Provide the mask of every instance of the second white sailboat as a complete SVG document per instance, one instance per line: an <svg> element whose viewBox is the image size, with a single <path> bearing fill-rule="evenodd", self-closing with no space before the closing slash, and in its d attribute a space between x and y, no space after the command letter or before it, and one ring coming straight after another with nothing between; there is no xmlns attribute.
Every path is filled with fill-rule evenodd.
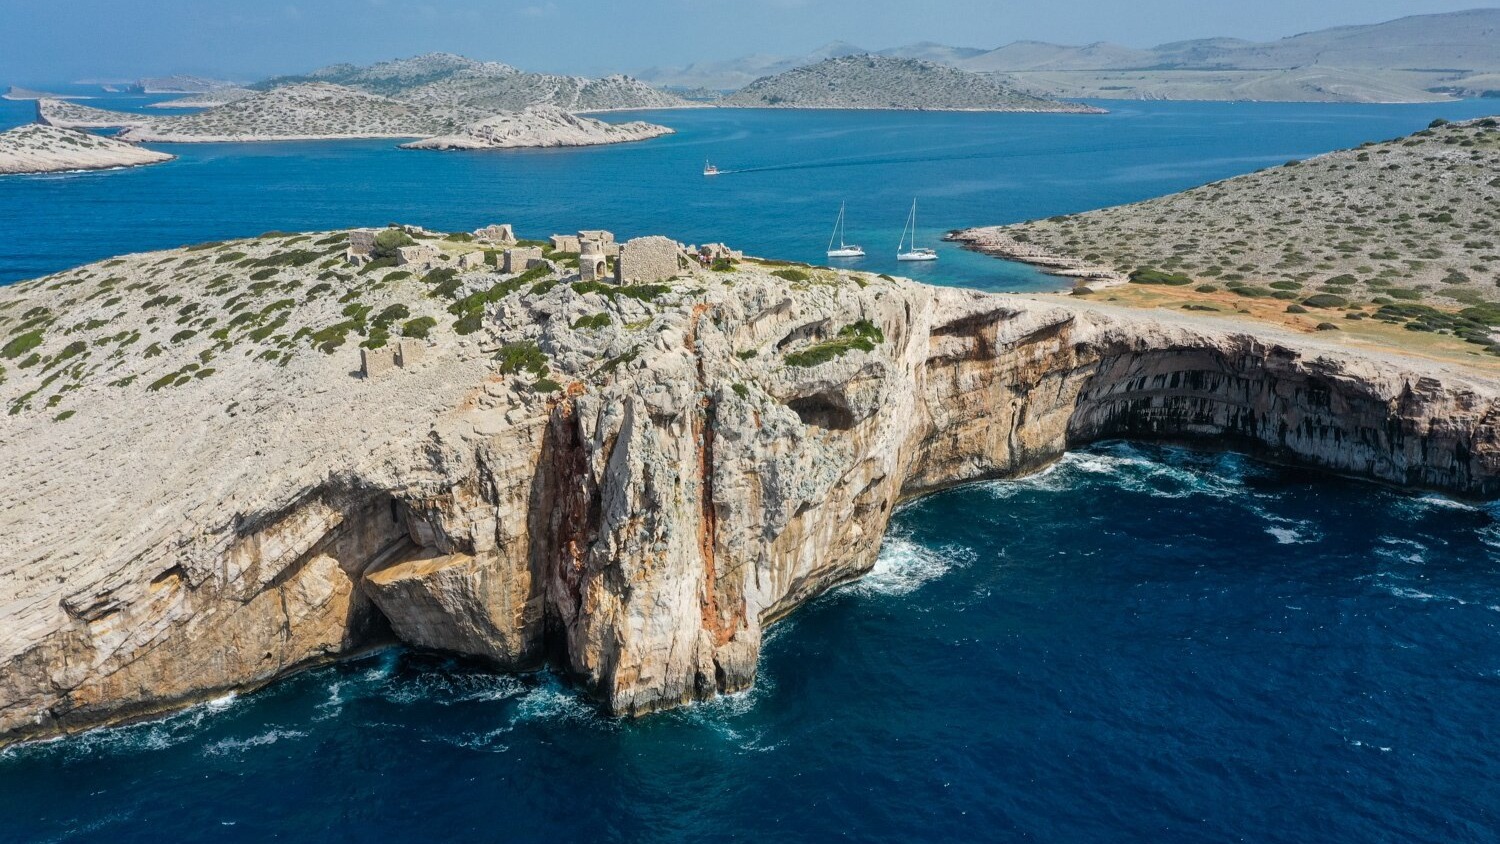
<svg viewBox="0 0 1500 844"><path fill-rule="evenodd" d="M917 204L915 198L900 240L898 245L897 260L905 262L922 261L934 261L939 257L934 249L916 246L916 214ZM907 235L910 231L910 248L907 247Z"/></svg>

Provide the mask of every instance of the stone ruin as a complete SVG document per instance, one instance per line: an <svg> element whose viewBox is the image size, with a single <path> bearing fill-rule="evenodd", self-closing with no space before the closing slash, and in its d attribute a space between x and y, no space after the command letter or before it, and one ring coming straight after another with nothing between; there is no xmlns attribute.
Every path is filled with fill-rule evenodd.
<svg viewBox="0 0 1500 844"><path fill-rule="evenodd" d="M570 235L554 234L549 237L551 245L553 251L557 251L573 253L579 252L581 247L579 235Z"/></svg>
<svg viewBox="0 0 1500 844"><path fill-rule="evenodd" d="M743 260L744 256L743 252L733 249L722 243L710 243L698 248L695 252L707 263L711 263L716 260L723 259L738 261Z"/></svg>
<svg viewBox="0 0 1500 844"><path fill-rule="evenodd" d="M504 251L502 272L508 274L522 273L535 264L543 260L542 248L538 247L514 247Z"/></svg>
<svg viewBox="0 0 1500 844"><path fill-rule="evenodd" d="M359 229L349 232L349 242L346 251L346 259L350 264L361 265L369 261L375 248L376 230Z"/></svg>
<svg viewBox="0 0 1500 844"><path fill-rule="evenodd" d="M412 369L425 358L426 344L422 341L411 338L401 338L399 342L376 349L361 348L361 370L364 378L375 377L397 368Z"/></svg>
<svg viewBox="0 0 1500 844"><path fill-rule="evenodd" d="M461 271L479 269L483 267L485 262L485 256L483 252L476 251L459 254L456 259L456 267Z"/></svg>
<svg viewBox="0 0 1500 844"><path fill-rule="evenodd" d="M609 270L609 264L604 245L601 241L593 239L582 240L579 261L579 272L580 280L587 281L597 281L612 280Z"/></svg>
<svg viewBox="0 0 1500 844"><path fill-rule="evenodd" d="M690 266L689 260L678 243L662 236L648 236L629 240L623 245L615 267L615 278L617 283L636 282L650 283L672 278Z"/></svg>
<svg viewBox="0 0 1500 844"><path fill-rule="evenodd" d="M415 244L396 248L396 266L421 265L428 265L439 261L443 257L437 248L425 244Z"/></svg>
<svg viewBox="0 0 1500 844"><path fill-rule="evenodd" d="M517 240L511 224L492 224L474 231L473 235L477 241L507 245L514 244Z"/></svg>

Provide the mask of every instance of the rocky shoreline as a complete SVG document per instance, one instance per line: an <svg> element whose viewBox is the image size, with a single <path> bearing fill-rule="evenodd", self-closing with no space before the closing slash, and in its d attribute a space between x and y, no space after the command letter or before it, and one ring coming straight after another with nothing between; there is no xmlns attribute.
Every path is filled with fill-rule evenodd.
<svg viewBox="0 0 1500 844"><path fill-rule="evenodd" d="M958 243L966 249L999 258L1035 266L1050 275L1071 279L1094 288L1114 286L1128 282L1128 276L1113 269L1076 258L1046 251L1033 244L1020 241L1008 234L1004 226L989 226L947 232L944 237L945 241Z"/></svg>
<svg viewBox="0 0 1500 844"><path fill-rule="evenodd" d="M87 133L33 124L0 132L0 175L34 174L114 169L148 165L172 160L175 156Z"/></svg>
<svg viewBox="0 0 1500 844"><path fill-rule="evenodd" d="M504 671L551 666L612 714L639 715L750 687L765 627L829 588L869 571L896 502L964 482L1036 472L1070 448L1110 438L1162 439L1233 448L1356 477L1482 499L1500 496L1500 380L1479 370L1364 353L1322 340L1087 304L1063 305L874 276L724 256L715 271L663 237L615 244L605 231L558 238L558 251L518 242L499 225L463 237L402 230L281 235L124 257L0 289L0 472L0 527L11 549L0 565L0 745L158 714L389 641L483 658Z"/></svg>

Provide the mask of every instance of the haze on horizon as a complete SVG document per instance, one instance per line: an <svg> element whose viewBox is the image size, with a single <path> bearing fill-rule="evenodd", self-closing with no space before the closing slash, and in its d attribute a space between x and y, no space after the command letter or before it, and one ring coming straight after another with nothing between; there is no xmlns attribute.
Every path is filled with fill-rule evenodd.
<svg viewBox="0 0 1500 844"><path fill-rule="evenodd" d="M156 0L122 3L117 0L77 0L56 4L0 0L0 13L10 35L0 53L0 84L41 85L87 79L191 73L246 81L341 62L364 63L434 51L456 52L478 59L502 61L527 70L595 75L762 53L798 55L835 40L875 50L927 40L957 46L991 48L1022 39L1079 45L1103 40L1140 48L1185 39L1223 36L1265 41L1332 26L1376 23L1409 15L1459 11L1484 5L1473 0L1264 0L1255 4L1222 0L1138 0L1130 4L1097 0L1055 0L1047 11L1017 0L924 0L920 3L881 2L877 12L867 0L648 0L626 3L603 0L425 0L347 0L272 2L261 0Z"/></svg>

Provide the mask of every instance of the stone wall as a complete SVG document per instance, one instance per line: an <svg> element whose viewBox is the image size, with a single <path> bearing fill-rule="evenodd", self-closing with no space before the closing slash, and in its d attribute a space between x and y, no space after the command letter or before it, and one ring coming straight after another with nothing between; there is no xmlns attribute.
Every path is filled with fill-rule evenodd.
<svg viewBox="0 0 1500 844"><path fill-rule="evenodd" d="M481 242L508 245L516 242L516 238L511 224L494 224L478 229L473 232L474 237Z"/></svg>
<svg viewBox="0 0 1500 844"><path fill-rule="evenodd" d="M657 236L649 236L630 240L624 244L616 264L616 280L620 283L647 283L661 281L676 276L683 270L687 263L680 246L669 238Z"/></svg>
<svg viewBox="0 0 1500 844"><path fill-rule="evenodd" d="M541 247L514 247L504 251L501 271L506 274L515 274L523 272L528 269L535 263L543 260L543 253Z"/></svg>

